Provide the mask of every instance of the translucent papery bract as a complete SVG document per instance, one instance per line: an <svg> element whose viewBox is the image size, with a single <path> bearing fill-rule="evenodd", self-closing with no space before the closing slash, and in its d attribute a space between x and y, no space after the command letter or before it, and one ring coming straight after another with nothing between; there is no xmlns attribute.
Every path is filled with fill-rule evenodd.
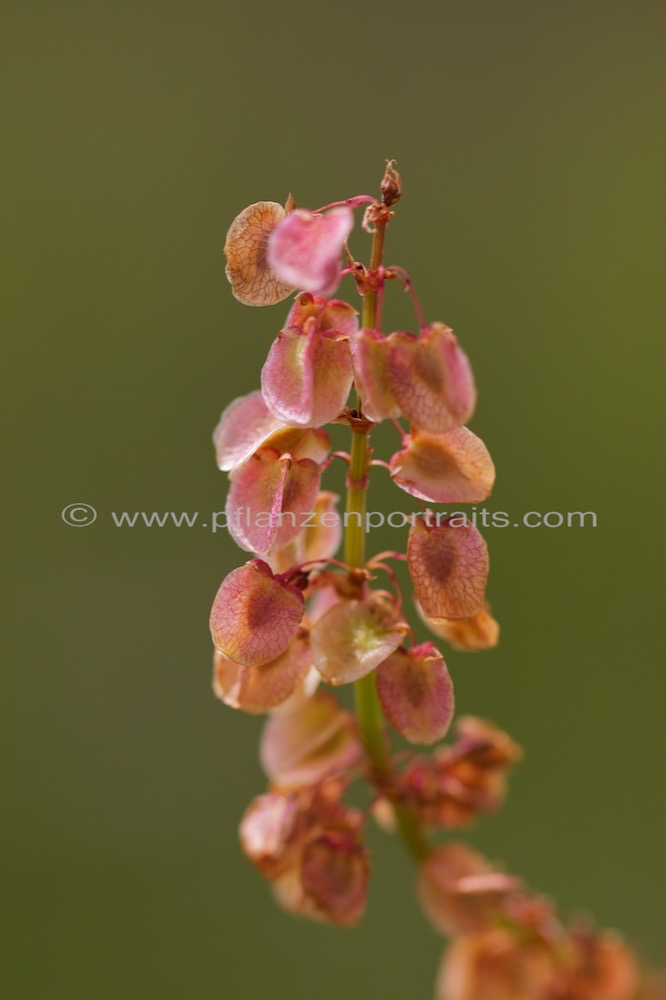
<svg viewBox="0 0 666 1000"><path fill-rule="evenodd" d="M456 427L439 435L414 430L407 440L405 449L395 454L390 461L390 474L395 483L407 493L425 500L440 503L476 503L484 500L490 495L495 479L495 468L484 442L465 427Z"/></svg>
<svg viewBox="0 0 666 1000"><path fill-rule="evenodd" d="M304 519L313 509L319 489L322 468L310 459L294 461L290 455L281 455L271 448L263 448L252 456L248 461L231 473L231 484L226 503L227 524L230 534L241 548L264 555L274 546L284 545L299 534Z"/></svg>
<svg viewBox="0 0 666 1000"><path fill-rule="evenodd" d="M596 932L587 928L575 928L572 933L572 955L570 963L560 971L548 1000L619 1000L648 1000L649 996L639 991L640 975L635 957L618 934L611 932Z"/></svg>
<svg viewBox="0 0 666 1000"><path fill-rule="evenodd" d="M540 942L529 940L525 941L510 931L498 928L475 935L463 935L455 938L445 953L438 977L435 1000L549 1000L549 988L553 981L555 962L551 951ZM566 1000L578 1000L572 997Z"/></svg>
<svg viewBox="0 0 666 1000"><path fill-rule="evenodd" d="M284 572L292 567L306 562L311 563L319 560L323 562L334 556L341 542L342 532L341 518L335 507L339 498L336 494L323 490L318 495L313 508L302 521L303 526L296 538L285 546L273 549L266 557L275 572Z"/></svg>
<svg viewBox="0 0 666 1000"><path fill-rule="evenodd" d="M328 684L337 685L346 684L359 679L372 671L400 645L408 626L404 623L391 618L377 601L356 599L340 601L318 620L312 629L311 636L314 664Z"/></svg>
<svg viewBox="0 0 666 1000"><path fill-rule="evenodd" d="M263 768L272 784L284 790L316 784L324 779L343 774L361 759L362 749L351 713L342 710L334 698L324 692L317 692L311 698L300 700L291 708L271 717L265 725L260 746L260 757Z"/></svg>
<svg viewBox="0 0 666 1000"><path fill-rule="evenodd" d="M508 770L522 757L520 747L504 732L492 724L474 717L461 717L456 724L457 740L454 745L443 747L427 758L421 757L413 759L401 776L402 794L411 804L426 825L454 829L468 826L482 814L495 811L504 796Z"/></svg>
<svg viewBox="0 0 666 1000"><path fill-rule="evenodd" d="M459 346L453 332L443 324L435 323L419 336L404 332L392 333L387 342L388 358L387 363L388 383L402 413L420 429L433 433L439 433L467 422L473 413L476 401L476 393L472 370L467 357Z"/></svg>
<svg viewBox="0 0 666 1000"><path fill-rule="evenodd" d="M430 642L408 650L400 648L379 665L377 672L377 690L384 713L393 726L411 743L432 744L443 738L450 725L454 709L453 685L443 658Z"/></svg>
<svg viewBox="0 0 666 1000"><path fill-rule="evenodd" d="M417 601L417 609L423 621L435 634L444 639L457 650L464 651L477 651L493 648L499 643L500 625L492 615L487 605L473 617L467 619L449 620L440 619L437 623L427 617Z"/></svg>
<svg viewBox="0 0 666 1000"><path fill-rule="evenodd" d="M347 400L352 382L351 350L347 336L332 329L321 331L314 319L309 319L303 328L288 328L280 332L271 347L261 375L262 392L267 405L275 415L291 425L319 427L334 420L341 412Z"/></svg>
<svg viewBox="0 0 666 1000"><path fill-rule="evenodd" d="M267 258L269 265L281 281L294 287L327 296L334 292L339 282L340 258L342 248L353 227L354 217L352 209L347 206L338 206L321 215L302 209L297 209L281 221L269 235Z"/></svg>
<svg viewBox="0 0 666 1000"><path fill-rule="evenodd" d="M266 405L260 389L233 401L223 412L213 435L218 467L223 471L231 471L241 465L262 447L269 446L282 453L290 452L294 458L310 458L320 464L330 452L330 439L324 430L287 426L284 421L272 414Z"/></svg>
<svg viewBox="0 0 666 1000"><path fill-rule="evenodd" d="M362 917L366 904L369 875L369 853L355 830L325 832L308 843L304 849L300 872L301 884L305 895L312 907L312 915L336 925L350 927L356 925Z"/></svg>
<svg viewBox="0 0 666 1000"><path fill-rule="evenodd" d="M339 496L329 491L321 491L317 498L314 510L314 524L303 529L305 536L305 557L308 562L319 560L326 560L334 557L341 543L342 537L342 523L337 507Z"/></svg>
<svg viewBox="0 0 666 1000"><path fill-rule="evenodd" d="M271 792L254 799L246 811L241 822L239 832L241 843L246 856L252 861L267 878L275 878L294 862L295 849L294 841L298 832L299 804L297 797Z"/></svg>
<svg viewBox="0 0 666 1000"><path fill-rule="evenodd" d="M216 696L229 706L253 714L258 714L270 711L290 698L299 687L310 669L312 658L307 638L297 635L282 655L260 666L242 666L216 650L214 660L213 687Z"/></svg>
<svg viewBox="0 0 666 1000"><path fill-rule="evenodd" d="M303 791L297 795L298 811L290 839L282 850L289 863L278 869L274 884L275 899L289 912L343 926L352 926L361 918L367 894L369 855L361 840L364 818L358 810L347 807L327 791L325 784L310 792ZM263 822L267 834L273 833L268 823Z"/></svg>
<svg viewBox="0 0 666 1000"><path fill-rule="evenodd" d="M459 755L469 755L473 752L478 762L484 766L494 768L498 767L506 768L522 758L522 751L519 745L505 732L498 726L484 719L474 716L460 716L456 723L456 732L458 743L455 748Z"/></svg>
<svg viewBox="0 0 666 1000"><path fill-rule="evenodd" d="M462 716L456 722L457 741L453 747L443 749L438 755L438 763L449 791L448 823L452 826L465 825L479 814L496 811L506 792L506 778L509 771L522 757L522 749L503 730L488 721L472 716Z"/></svg>
<svg viewBox="0 0 666 1000"><path fill-rule="evenodd" d="M273 575L269 566L261 560L252 560L229 574L222 583L214 600L210 620L211 632L215 648L240 664L247 666L261 666L280 656L287 648L296 634L304 613L304 596L298 588Z"/></svg>
<svg viewBox="0 0 666 1000"><path fill-rule="evenodd" d="M439 523L428 523L422 518L417 518L409 531L407 561L416 596L425 614L432 619L452 619L469 618L475 615L483 608L489 565L487 545L477 529L469 522L457 525L449 518Z"/></svg>
<svg viewBox="0 0 666 1000"><path fill-rule="evenodd" d="M287 794L272 792L254 800L244 815L240 829L240 837L244 852L266 877L273 880L276 899L287 911L342 926L350 926L356 923L362 914L367 893L369 856L361 841L364 819L360 811L345 806L340 800L344 783L332 781L314 787Z"/></svg>
<svg viewBox="0 0 666 1000"><path fill-rule="evenodd" d="M281 205L273 202L259 202L246 207L232 223L227 233L224 250L227 259L226 274L235 297L245 305L262 306L276 304L290 295L296 286L281 281L269 264L267 258L268 239L278 224L285 219L286 211Z"/></svg>
<svg viewBox="0 0 666 1000"><path fill-rule="evenodd" d="M399 417L400 409L390 386L388 376L388 340L376 331L363 329L352 342L352 352L355 384L363 405L363 412L371 421L380 422L385 419Z"/></svg>
<svg viewBox="0 0 666 1000"><path fill-rule="evenodd" d="M492 867L482 855L462 843L447 843L434 849L418 869L418 890L421 903L432 924L444 935L448 935L477 932L488 928L500 913L503 903L510 894L515 893L522 887L520 881Z"/></svg>
<svg viewBox="0 0 666 1000"><path fill-rule="evenodd" d="M296 298L285 323L285 328L303 328L308 319L315 319L320 330L335 330L351 339L358 333L358 312L347 301L336 299L328 299L324 296L314 295L308 292L302 292Z"/></svg>
<svg viewBox="0 0 666 1000"><path fill-rule="evenodd" d="M273 435L284 427L284 422L270 412L260 391L258 390L235 399L223 412L213 435L218 467L223 471L230 471L245 461Z"/></svg>
<svg viewBox="0 0 666 1000"><path fill-rule="evenodd" d="M305 429L301 427L286 427L281 424L281 428L264 441L264 446L272 448L282 454L290 454L293 459L298 460L306 458L320 464L327 458L331 449L331 441L327 433L322 429Z"/></svg>

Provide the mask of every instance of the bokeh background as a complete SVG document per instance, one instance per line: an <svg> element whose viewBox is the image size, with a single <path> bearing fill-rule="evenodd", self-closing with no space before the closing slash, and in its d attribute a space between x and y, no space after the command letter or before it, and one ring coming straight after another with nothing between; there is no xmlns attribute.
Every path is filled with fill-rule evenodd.
<svg viewBox="0 0 666 1000"><path fill-rule="evenodd" d="M255 752L261 723L223 708L210 694L209 605L221 578L243 558L227 537L201 527L117 529L110 511L221 510L227 484L214 465L210 434L223 405L258 384L258 371L287 307L247 310L232 298L223 272L222 243L231 218L252 200L295 198L309 206L376 189L386 157L397 157L406 191L389 235L388 258L412 271L428 315L454 326L475 365L481 397L472 428L488 442L499 470L491 508L510 512L595 510L598 528L487 530L492 560L490 599L504 629L500 648L484 656L449 655L460 711L492 716L527 748L503 812L474 831L472 842L560 901L566 913L592 912L603 926L621 927L647 957L665 963L663 900L666 893L664 768L663 571L653 542L662 518L663 309L665 5L657 0L533 0L353 3L94 0L3 3L0 70L3 111L1 297L6 508L3 684L7 930L3 996L34 1000L212 997L309 999L430 997L441 944L413 902L411 862L391 840L375 832L373 892L364 925L350 933L292 920L276 910L262 881L241 857L235 829L247 801L264 787ZM76 500L94 504L100 516L90 528L67 528L59 511ZM385 313L390 328L412 323L408 302L391 287ZM370 505L392 510L397 497L380 471ZM401 532L372 535L370 546L400 545ZM367 238L357 228L352 247L367 254Z"/></svg>

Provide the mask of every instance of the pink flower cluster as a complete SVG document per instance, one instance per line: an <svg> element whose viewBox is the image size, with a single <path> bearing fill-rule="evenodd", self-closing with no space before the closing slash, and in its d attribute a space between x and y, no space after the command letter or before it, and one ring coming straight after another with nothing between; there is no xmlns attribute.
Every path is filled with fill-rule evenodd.
<svg viewBox="0 0 666 1000"><path fill-rule="evenodd" d="M413 295L411 281L401 267L385 268L374 251L370 268L354 260L347 245L358 206L366 205L364 224L379 247L401 190L399 174L388 164L380 200L361 195L314 212L264 201L245 209L232 224L226 240L227 272L235 297L247 305L272 305L293 294L293 302L265 360L260 389L236 399L224 411L213 435L218 467L229 475L228 511L245 508L248 518L228 520L234 541L252 557L224 578L213 603L210 625L214 646L213 691L226 705L251 713L267 713L259 754L270 788L251 803L240 825L243 851L271 883L277 900L289 911L342 926L353 926L363 915L371 864L363 833L370 820L402 833L418 860L418 893L435 929L450 937L437 986L437 1000L637 1000L639 984L636 962L618 937L575 926L566 930L549 905L465 845L448 841L434 847L429 835L464 828L501 804L509 771L521 755L517 744L491 723L471 717L457 719L454 742L442 745L454 718L454 691L444 655L432 642L415 640L391 560L406 560L421 621L456 650L485 650L497 644L500 630L485 600L489 566L486 542L474 525L417 517L409 530L404 551L365 557L362 538L348 534L344 558L337 554L342 540L335 495L320 488L323 474L334 457L348 461L348 512L360 512L371 466L368 438L376 422L392 421L399 439L395 453L383 464L397 487L424 503L477 503L487 498L494 484L495 468L484 442L465 426L475 412L476 390L470 362L451 329L441 322L424 323L417 299L417 330L383 334L379 326L385 285L398 278ZM346 711L325 688L354 683L375 706L367 716ZM352 455L334 454L326 425L347 424L353 435ZM354 306L333 296L345 274L352 278L365 303L361 321ZM431 755L391 751L385 722L409 744L438 745ZM364 809L347 804L348 788L362 780L370 791ZM302 528L303 516L315 511L315 521ZM378 585L384 573L391 588Z"/></svg>

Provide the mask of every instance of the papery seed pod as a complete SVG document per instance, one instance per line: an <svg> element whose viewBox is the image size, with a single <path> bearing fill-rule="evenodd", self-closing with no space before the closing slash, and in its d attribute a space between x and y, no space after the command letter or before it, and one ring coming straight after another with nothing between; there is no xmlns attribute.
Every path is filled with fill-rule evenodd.
<svg viewBox="0 0 666 1000"><path fill-rule="evenodd" d="M300 878L304 893L312 908L312 914L338 926L351 927L356 925L364 913L367 897L369 873L369 853L354 830L338 831L326 831L306 845L301 863Z"/></svg>
<svg viewBox="0 0 666 1000"><path fill-rule="evenodd" d="M311 666L312 656L307 637L297 635L283 653L275 659L260 666L242 666L218 651L214 655L213 690L217 697L229 706L253 714L265 713L274 709L290 698L303 682Z"/></svg>
<svg viewBox="0 0 666 1000"><path fill-rule="evenodd" d="M318 464L322 464L331 452L331 441L329 435L321 428L312 428L292 427L284 427L267 439L264 446L272 448L282 454L289 453L294 460L308 459Z"/></svg>
<svg viewBox="0 0 666 1000"><path fill-rule="evenodd" d="M285 651L296 634L304 613L304 596L298 588L273 575L269 566L261 560L252 560L229 574L221 584L214 601L210 619L211 634L217 650L244 666L260 666L276 659Z"/></svg>
<svg viewBox="0 0 666 1000"><path fill-rule="evenodd" d="M410 803L427 826L455 829L467 827L481 815L495 811L505 794L507 773L522 756L521 748L505 733L497 727L481 719L465 716L456 722L457 739L454 744L441 747L430 757L414 757L400 776L398 790L401 796Z"/></svg>
<svg viewBox="0 0 666 1000"><path fill-rule="evenodd" d="M343 246L353 227L354 221L353 210L347 206L338 206L323 214L318 214L302 209L297 209L281 221L275 228L269 237L267 258L271 267L280 280L294 287L329 297L335 290L339 282L340 256Z"/></svg>
<svg viewBox="0 0 666 1000"><path fill-rule="evenodd" d="M332 329L321 331L314 319L308 319L303 328L289 328L281 331L271 347L261 374L262 392L267 406L275 415L289 424L298 426L319 427L334 420L341 412L347 400L352 382L351 350L347 336Z"/></svg>
<svg viewBox="0 0 666 1000"><path fill-rule="evenodd" d="M431 745L444 737L450 725L454 710L453 685L443 658L430 642L407 650L401 647L380 664L377 670L377 690L384 713L391 724L410 742Z"/></svg>
<svg viewBox="0 0 666 1000"><path fill-rule="evenodd" d="M465 427L456 427L439 435L431 434L416 429L407 437L404 449L392 456L390 463L390 473L393 480L404 491L423 500L441 503L475 503L483 501L490 495L495 479L495 468L484 442Z"/></svg>
<svg viewBox="0 0 666 1000"><path fill-rule="evenodd" d="M308 699L297 701L290 710L283 711L269 718L263 732L260 747L260 757L263 769L273 785L283 790L315 785L323 780L346 772L360 760L362 752L360 743L352 716L341 708L333 697L320 691Z"/></svg>
<svg viewBox="0 0 666 1000"><path fill-rule="evenodd" d="M402 413L421 430L437 434L468 422L475 408L476 392L471 366L467 357L460 347L451 329L440 323L434 323L418 336L403 332L392 333L388 339L388 357L387 361L388 383Z"/></svg>
<svg viewBox="0 0 666 1000"><path fill-rule="evenodd" d="M346 301L338 299L329 299L320 295L315 295L309 292L301 292L295 299L284 325L284 329L304 328L307 319L315 319L319 329L323 331L334 329L339 333L350 338L354 338L358 331L358 311Z"/></svg>
<svg viewBox="0 0 666 1000"><path fill-rule="evenodd" d="M488 571L488 553L486 543L476 528L469 522L456 526L451 518L432 524L422 518L417 518L409 532L407 555L408 565L416 597L429 619L455 619L472 617L483 608Z"/></svg>
<svg viewBox="0 0 666 1000"><path fill-rule="evenodd" d="M405 623L389 616L379 603L371 599L365 600L341 600L315 623L311 635L314 663L325 681L333 685L345 684L359 679L372 671L400 645L408 627Z"/></svg>
<svg viewBox="0 0 666 1000"><path fill-rule="evenodd" d="M299 820L299 802L297 796L289 796L274 792L270 792L256 798L251 802L242 819L239 830L241 844L246 855L267 878L275 878L293 864L296 850L295 840L298 832Z"/></svg>
<svg viewBox="0 0 666 1000"><path fill-rule="evenodd" d="M388 375L388 340L376 331L364 329L352 341L352 352L355 384L363 405L363 414L373 421L380 422L385 419L399 417L400 409L390 386Z"/></svg>
<svg viewBox="0 0 666 1000"><path fill-rule="evenodd" d="M636 958L619 935L613 932L603 932L580 926L571 930L571 954L566 966L560 970L548 1000L637 1000L640 976Z"/></svg>
<svg viewBox="0 0 666 1000"><path fill-rule="evenodd" d="M274 572L285 572L293 566L320 560L324 562L335 555L340 545L342 537L342 520L336 506L340 497L328 491L321 491L318 495L313 508L303 520L298 536L285 546L273 549L266 557Z"/></svg>
<svg viewBox="0 0 666 1000"><path fill-rule="evenodd" d="M507 930L499 928L476 935L465 935L454 938L444 955L437 982L436 1000L547 1000L549 987L553 980L555 960L549 949L539 942L524 942Z"/></svg>
<svg viewBox="0 0 666 1000"><path fill-rule="evenodd" d="M296 287L280 279L267 261L268 240L277 225L288 216L285 208L274 202L258 202L247 207L234 219L227 233L224 250L227 259L226 274L235 297L244 304L252 306L263 306L276 304L290 295Z"/></svg>
<svg viewBox="0 0 666 1000"><path fill-rule="evenodd" d="M519 880L496 869L480 854L464 844L448 842L434 849L420 866L418 876L418 890L421 903L432 924L444 935L474 933L489 928L501 913L502 905L508 896L519 891L521 884Z"/></svg>
<svg viewBox="0 0 666 1000"><path fill-rule="evenodd" d="M230 474L231 484L226 503L228 529L234 540L243 549L265 556L274 546L285 545L299 534L304 519L314 507L319 490L322 468L310 459L293 460L290 454L283 455L271 448L263 448ZM239 511L243 516L236 516Z"/></svg>
<svg viewBox="0 0 666 1000"><path fill-rule="evenodd" d="M244 462L270 439L272 435L284 428L284 422L270 412L260 391L258 390L247 395L236 398L223 412L213 434L218 466L222 471L230 471Z"/></svg>
<svg viewBox="0 0 666 1000"><path fill-rule="evenodd" d="M441 619L434 621L425 615L420 605L416 602L417 611L424 622L436 635L446 640L451 646L460 651L472 651L485 650L496 647L499 641L500 627L498 621L492 616L488 604L475 615L467 619L449 620Z"/></svg>

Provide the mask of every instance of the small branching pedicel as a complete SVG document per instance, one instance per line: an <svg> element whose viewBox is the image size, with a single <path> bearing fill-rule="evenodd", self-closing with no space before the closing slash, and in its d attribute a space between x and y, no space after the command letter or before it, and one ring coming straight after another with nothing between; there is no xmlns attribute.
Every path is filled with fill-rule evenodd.
<svg viewBox="0 0 666 1000"><path fill-rule="evenodd" d="M261 389L234 400L223 413L214 435L218 466L230 476L226 515L233 539L253 558L224 578L213 604L214 692L226 705L251 713L268 713L259 751L270 789L251 803L239 827L243 850L272 885L279 904L292 912L345 927L356 924L364 912L371 863L363 832L371 819L400 836L417 864L417 893L433 926L449 939L436 985L436 1000L662 1000L661 986L650 984L620 936L584 925L565 926L551 904L458 840L437 841L437 833L461 830L501 804L508 773L522 754L515 742L492 723L471 716L456 719L453 738L443 745L454 716L454 690L443 654L432 642L415 644L392 563L406 559L418 614L434 634L458 650L482 650L496 645L500 629L484 599L489 566L486 542L472 522L434 514L425 504L477 503L489 497L496 472L485 444L465 426L474 413L476 392L471 365L449 326L425 322L407 271L383 264L385 232L401 194L401 178L390 161L383 177L379 199L364 194L313 211L264 201L248 207L233 222L226 240L227 273L235 297L250 306L274 305L293 295L292 305L261 370ZM375 423L393 421L401 446L385 465L396 486L424 503L422 514L412 519L405 551L366 555L366 496L371 465L370 435ZM418 332L381 333L385 286L397 282L413 297ZM322 475L335 456L348 462L346 512L336 511L337 496L321 490ZM347 244L359 208L364 208L363 229L373 236L368 265L354 259ZM350 454L332 453L326 424L347 424L351 432ZM390 726L412 744L440 745L429 755L391 751ZM332 297L346 274L362 298L361 321L352 305ZM350 785L360 780L370 789L364 811L344 801ZM345 712L329 688L354 684L356 712Z"/></svg>

